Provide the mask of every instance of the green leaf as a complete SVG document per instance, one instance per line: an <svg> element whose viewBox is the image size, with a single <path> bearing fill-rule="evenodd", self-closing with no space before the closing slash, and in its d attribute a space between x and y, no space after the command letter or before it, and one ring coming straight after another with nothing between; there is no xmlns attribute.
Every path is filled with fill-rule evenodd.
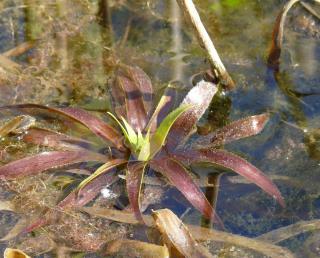
<svg viewBox="0 0 320 258"><path fill-rule="evenodd" d="M150 127L149 130L147 132L146 136L141 139L142 140L141 144L141 146L139 142L139 147L140 151L138 156L138 160L143 161L147 161L150 155Z"/></svg>
<svg viewBox="0 0 320 258"><path fill-rule="evenodd" d="M132 146L137 147L138 141L138 137L134 130L131 126L125 119L124 117L121 117L121 119L126 129L128 136L128 140Z"/></svg>
<svg viewBox="0 0 320 258"><path fill-rule="evenodd" d="M107 114L113 118L117 123L120 127L126 139L129 141L129 137L128 133L126 129L121 123L111 112L107 112Z"/></svg>
<svg viewBox="0 0 320 258"><path fill-rule="evenodd" d="M83 188L90 182L100 175L117 166L123 164L127 162L126 160L122 159L115 159L105 163L98 168L94 173L81 182L78 186L75 191L79 193L81 190Z"/></svg>
<svg viewBox="0 0 320 258"><path fill-rule="evenodd" d="M167 115L168 115L174 104L177 89L171 84L169 84L165 90L155 110L152 115L146 128L147 128L148 131L150 129L153 133L157 127L165 117Z"/></svg>
<svg viewBox="0 0 320 258"><path fill-rule="evenodd" d="M170 129L178 117L180 116L186 111L192 107L192 105L182 105L176 109L171 112L168 116L166 116L157 129L155 133L151 138L150 143L151 144L150 149L150 157L152 158L161 148L164 145L165 141Z"/></svg>

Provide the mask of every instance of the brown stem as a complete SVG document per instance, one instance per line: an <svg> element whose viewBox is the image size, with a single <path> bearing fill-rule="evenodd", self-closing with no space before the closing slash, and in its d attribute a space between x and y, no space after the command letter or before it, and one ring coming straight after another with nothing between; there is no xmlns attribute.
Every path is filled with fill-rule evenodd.
<svg viewBox="0 0 320 258"><path fill-rule="evenodd" d="M206 30L194 5L192 0L177 0L180 7L184 12L186 17L191 23L195 31L200 44L206 51L209 57L209 60L213 69L214 69L217 75L220 80L221 84L229 89L234 89L235 85L232 79L226 70L215 48L211 39Z"/></svg>

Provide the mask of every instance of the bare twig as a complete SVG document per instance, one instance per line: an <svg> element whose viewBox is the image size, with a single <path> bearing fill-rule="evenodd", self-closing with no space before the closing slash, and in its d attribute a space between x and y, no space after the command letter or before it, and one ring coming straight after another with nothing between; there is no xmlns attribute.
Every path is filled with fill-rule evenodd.
<svg viewBox="0 0 320 258"><path fill-rule="evenodd" d="M207 52L208 56L209 56L209 60L221 83L228 88L231 89L235 87L235 85L232 79L226 70L215 48L211 39L206 30L194 5L192 0L177 0L180 7L184 12L186 16L191 23L196 33L201 46L203 46Z"/></svg>

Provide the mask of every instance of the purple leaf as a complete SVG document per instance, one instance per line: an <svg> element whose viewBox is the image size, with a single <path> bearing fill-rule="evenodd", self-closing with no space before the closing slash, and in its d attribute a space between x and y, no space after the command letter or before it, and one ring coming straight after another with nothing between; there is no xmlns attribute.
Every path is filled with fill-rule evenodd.
<svg viewBox="0 0 320 258"><path fill-rule="evenodd" d="M57 205L60 208L74 208L81 207L85 205L94 199L100 192L102 188L107 187L114 183L118 178L119 177L115 176L116 172L114 169L108 171L108 173L101 174L101 175L95 178L87 184L82 188L80 193L78 195L76 191L73 191L66 197Z"/></svg>
<svg viewBox="0 0 320 258"><path fill-rule="evenodd" d="M111 160L106 162L98 168L88 177L81 182L78 186L76 190L79 194L84 187L86 185L94 179L98 177L102 174L109 172L112 169L122 164L127 163L127 160L125 159L113 159Z"/></svg>
<svg viewBox="0 0 320 258"><path fill-rule="evenodd" d="M151 82L149 78L140 68L121 65L118 71L117 70L117 75L112 86L112 93L114 100L115 98L116 105L115 109L118 116L123 116L136 131L140 130L141 131L145 128L147 121L149 115L152 108L152 97L153 91Z"/></svg>
<svg viewBox="0 0 320 258"><path fill-rule="evenodd" d="M105 162L109 159L103 155L96 153L82 150L80 151L59 151L45 152L18 160L9 163L1 167L0 168L0 178L3 177L9 179L25 176L37 174L46 170L63 166L81 162L94 161Z"/></svg>
<svg viewBox="0 0 320 258"><path fill-rule="evenodd" d="M280 192L277 187L264 173L254 166L245 160L240 157L236 155L222 150L213 149L189 150L185 151L181 151L179 154L173 155L178 159L190 165L191 163L198 162L208 162L216 164L232 170L258 186L267 193L273 197L278 201L281 206L285 206L284 200Z"/></svg>
<svg viewBox="0 0 320 258"><path fill-rule="evenodd" d="M127 67L126 72L128 77L132 79L142 94L143 101L145 109L147 115L149 115L151 110L153 107L153 87L150 79L146 73L140 68L136 66L137 67L131 67L125 66Z"/></svg>
<svg viewBox="0 0 320 258"><path fill-rule="evenodd" d="M168 178L171 183L185 196L187 200L207 218L212 219L219 224L222 225L222 223L215 211L208 201L204 194L201 190L196 184L185 167L177 161L166 157L165 158L150 160L150 167L155 170L161 173Z"/></svg>
<svg viewBox="0 0 320 258"><path fill-rule="evenodd" d="M280 58L283 41L283 36L285 20L288 12L293 5L300 1L301 0L289 0L285 5L281 11L278 15L275 22L272 34L272 41L271 46L269 51L268 62L268 66L277 71L279 70L279 60Z"/></svg>
<svg viewBox="0 0 320 258"><path fill-rule="evenodd" d="M269 119L269 115L265 113L260 115L250 116L233 122L220 129L216 130L216 131L205 136L202 136L193 142L193 146L198 146L202 148L207 148L221 145L243 138L255 135L261 132L265 126Z"/></svg>
<svg viewBox="0 0 320 258"><path fill-rule="evenodd" d="M46 146L54 148L71 149L76 149L80 150L83 149L79 146L88 145L93 145L94 143L78 138L77 138L63 134L48 130L40 128L31 128L33 129L29 129L27 133L23 136L23 141L39 145Z"/></svg>
<svg viewBox="0 0 320 258"><path fill-rule="evenodd" d="M167 146L169 150L173 150L180 144L184 142L192 132L197 122L202 116L208 107L213 97L217 91L217 88L215 84L203 81L200 81L196 86L191 89L181 104L182 105L189 105L194 106L186 112L176 120L169 133L167 140Z"/></svg>
<svg viewBox="0 0 320 258"><path fill-rule="evenodd" d="M75 120L90 129L94 133L103 139L109 141L113 144L119 149L123 149L124 148L121 142L122 136L112 127L100 119L83 110L79 108L68 107L64 108L53 108L41 105L33 104L20 104L16 105L1 107L1 109L7 108L14 109L12 108L27 109L31 108L47 110L49 112L57 113L68 117Z"/></svg>
<svg viewBox="0 0 320 258"><path fill-rule="evenodd" d="M127 165L126 182L127 192L130 204L136 217L139 221L143 222L142 213L141 215L140 206L140 195L142 182L146 163L142 162L132 162Z"/></svg>

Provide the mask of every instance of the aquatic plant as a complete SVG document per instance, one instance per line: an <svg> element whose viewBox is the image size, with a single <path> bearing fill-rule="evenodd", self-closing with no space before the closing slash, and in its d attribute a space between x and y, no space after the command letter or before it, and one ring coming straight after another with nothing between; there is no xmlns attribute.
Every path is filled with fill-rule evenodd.
<svg viewBox="0 0 320 258"><path fill-rule="evenodd" d="M198 162L207 162L219 165L234 171L255 184L273 197L284 207L284 201L277 187L257 168L239 156L221 149L223 144L246 137L258 134L264 127L269 118L268 114L252 116L236 121L206 136L197 135L194 131L195 125L205 112L217 90L216 85L210 82L201 81L189 91L179 107L170 112L173 106L175 90L169 86L155 108L153 104L153 89L150 79L140 68L120 65L111 89L114 102L114 114L108 113L111 119L108 123L84 110L72 107L54 108L33 104L23 104L3 107L0 109L20 109L26 112L36 109L43 110L69 118L85 126L106 142L110 149L110 155L105 155L91 150L89 141L38 128L30 128L27 134L23 137L24 141L60 149L41 153L8 163L0 168L0 178L11 179L40 173L49 169L86 161L95 161L103 164L82 182L64 199L57 206L61 208L83 206L94 198L104 186L112 183L116 172L115 167L125 167L126 175L126 185L129 202L137 219L143 221L139 204L141 188L145 171L150 168L166 177L185 197L188 201L206 217L220 222L213 208L199 187L195 182L190 171L190 164ZM48 218L44 218L29 229L42 224ZM121 130L117 130L112 124L113 119Z"/></svg>

